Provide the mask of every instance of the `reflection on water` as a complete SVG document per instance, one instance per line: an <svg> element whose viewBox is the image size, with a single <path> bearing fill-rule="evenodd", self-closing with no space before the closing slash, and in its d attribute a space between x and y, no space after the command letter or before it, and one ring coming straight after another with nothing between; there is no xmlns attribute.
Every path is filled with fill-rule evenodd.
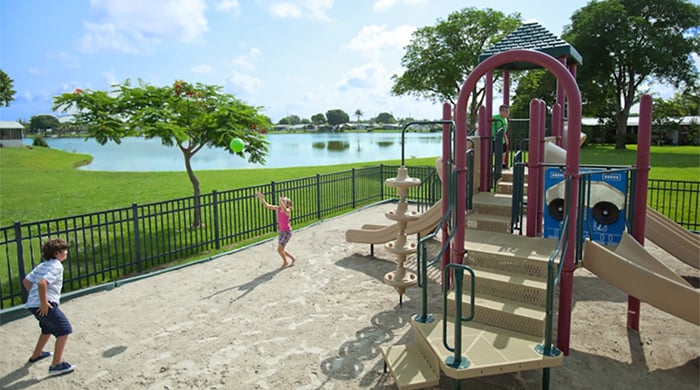
<svg viewBox="0 0 700 390"><path fill-rule="evenodd" d="M327 149L331 151L342 151L349 148L350 146L349 142L347 141L329 141L327 145Z"/></svg>
<svg viewBox="0 0 700 390"><path fill-rule="evenodd" d="M253 164L225 149L205 147L192 158L193 169L198 170L261 168L281 168L285 167L331 165L394 159L401 159L401 132L395 133L338 133L270 134L265 137L269 143L265 165ZM69 152L88 154L93 156L93 163L80 169L100 171L185 171L184 159L178 147L167 147L162 145L159 139L145 139L137 137L128 137L123 139L121 144L109 143L101 145L92 139L85 140L81 138L50 138L46 139L50 147ZM441 152L441 133L405 133L405 159L432 157L438 156ZM33 140L25 138L25 144L30 145Z"/></svg>

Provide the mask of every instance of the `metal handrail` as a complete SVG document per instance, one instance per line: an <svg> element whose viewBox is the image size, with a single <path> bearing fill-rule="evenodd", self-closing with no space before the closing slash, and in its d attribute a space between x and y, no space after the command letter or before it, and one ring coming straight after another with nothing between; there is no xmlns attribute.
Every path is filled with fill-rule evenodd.
<svg viewBox="0 0 700 390"><path fill-rule="evenodd" d="M455 305L454 336L455 344L452 348L447 341L447 301L448 289L443 289L443 345L448 351L455 353L451 356L447 357L445 363L451 367L461 369L469 367L470 363L468 359L462 356L462 322L470 322L474 317L475 295L475 273L470 267L463 264L450 263L445 268L443 275L443 287L447 282L446 278L450 276L448 270L454 269L455 287ZM468 317L462 317L463 287L463 283L464 271L468 271L471 275L470 282L470 313Z"/></svg>

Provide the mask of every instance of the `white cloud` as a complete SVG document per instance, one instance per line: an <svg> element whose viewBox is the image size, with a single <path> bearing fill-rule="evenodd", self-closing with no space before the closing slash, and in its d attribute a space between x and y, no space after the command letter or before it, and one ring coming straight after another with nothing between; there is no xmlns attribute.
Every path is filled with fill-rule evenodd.
<svg viewBox="0 0 700 390"><path fill-rule="evenodd" d="M427 2L426 0L376 0L373 6L373 11L378 12L385 12L396 6L400 3L415 4Z"/></svg>
<svg viewBox="0 0 700 390"><path fill-rule="evenodd" d="M329 21L333 20L327 15L327 10L331 9L333 5L333 0L299 0L291 1L276 1L268 5L268 11L274 16L282 18L300 18L305 16L309 18L324 21Z"/></svg>
<svg viewBox="0 0 700 390"><path fill-rule="evenodd" d="M396 27L392 30L387 30L385 25L365 25L360 31L350 42L349 47L354 50L371 52L391 48L402 48L410 42L411 34L415 31L415 27L405 25Z"/></svg>
<svg viewBox="0 0 700 390"><path fill-rule="evenodd" d="M198 40L208 29L208 24L204 14L206 7L204 0L156 0L135 2L128 0L91 0L91 6L100 16L100 21L88 21L84 23L87 31L81 40L82 49L89 51L113 50L129 53L137 53L146 49L148 45L162 41L169 41L192 42Z"/></svg>
<svg viewBox="0 0 700 390"><path fill-rule="evenodd" d="M205 64L200 64L193 67L192 67L191 71L196 74L212 74L214 73L214 69L211 65Z"/></svg>
<svg viewBox="0 0 700 390"><path fill-rule="evenodd" d="M107 86L111 86L115 84L117 84L121 82L113 71L102 72L102 76Z"/></svg>
<svg viewBox="0 0 700 390"><path fill-rule="evenodd" d="M383 65L378 62L371 62L349 70L337 85L337 88L341 91L356 89L387 89L386 80L389 78Z"/></svg>
<svg viewBox="0 0 700 390"><path fill-rule="evenodd" d="M251 48L248 53L239 56L235 58L232 62L235 67L249 71L255 70L255 66L258 61L262 58L262 51L257 48Z"/></svg>
<svg viewBox="0 0 700 390"><path fill-rule="evenodd" d="M302 12L301 8L297 5L292 3L286 2L278 2L270 5L269 10L272 15L277 17L286 18L299 18L302 16Z"/></svg>
<svg viewBox="0 0 700 390"><path fill-rule="evenodd" d="M33 67L29 67L27 70L28 73L32 75L40 75L43 73L37 68Z"/></svg>
<svg viewBox="0 0 700 390"><path fill-rule="evenodd" d="M259 79L244 73L234 70L229 75L227 78L227 82L243 91L248 94L252 94L259 88L262 83Z"/></svg>
<svg viewBox="0 0 700 390"><path fill-rule="evenodd" d="M238 1L239 0L222 0L217 3L216 8L217 10L226 11L232 11L238 12L240 9L240 5Z"/></svg>

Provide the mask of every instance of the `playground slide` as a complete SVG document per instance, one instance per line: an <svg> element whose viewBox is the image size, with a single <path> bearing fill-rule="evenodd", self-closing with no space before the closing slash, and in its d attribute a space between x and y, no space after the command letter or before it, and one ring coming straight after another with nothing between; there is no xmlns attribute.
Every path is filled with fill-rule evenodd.
<svg viewBox="0 0 700 390"><path fill-rule="evenodd" d="M395 240L398 232L398 222L390 225L373 225L369 224L363 225L361 229L350 229L346 231L346 241L349 242L375 244L380 244ZM437 202L415 220L407 222L406 235L419 234L422 236L429 234L436 228L442 216L442 200Z"/></svg>
<svg viewBox="0 0 700 390"><path fill-rule="evenodd" d="M619 244L615 252L608 249L593 241L585 241L584 248L583 266L607 282L625 292L661 310L692 323L700 326L700 290L693 289L686 283L679 283L677 274L672 279L666 276L667 271L656 272L659 265L666 268L643 249L633 247L634 244L639 245L634 239L630 238ZM642 258L629 259L625 256L637 253L641 249L646 254ZM659 264L653 265L649 268L644 265L650 260Z"/></svg>
<svg viewBox="0 0 700 390"><path fill-rule="evenodd" d="M659 246L683 262L700 270L700 235L693 234L651 207L647 207L645 231L645 236Z"/></svg>

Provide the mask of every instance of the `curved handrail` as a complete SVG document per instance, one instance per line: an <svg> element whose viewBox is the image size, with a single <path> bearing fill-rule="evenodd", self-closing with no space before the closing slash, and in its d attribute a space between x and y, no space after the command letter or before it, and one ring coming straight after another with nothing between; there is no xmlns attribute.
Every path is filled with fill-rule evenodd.
<svg viewBox="0 0 700 390"><path fill-rule="evenodd" d="M414 121L406 123L402 129L401 138L401 165L405 167L405 133L407 129L411 126L416 125L441 124L450 124L453 132L456 123L452 120L436 120L434 121Z"/></svg>
<svg viewBox="0 0 700 390"><path fill-rule="evenodd" d="M470 321L474 318L475 296L475 274L471 267L462 264L450 263L445 268L443 275L443 285L446 285L446 278L449 277L448 269L455 269L454 273L455 281L455 304L454 336L455 344L452 348L447 341L447 300L448 290L443 288L443 346L448 350L455 354L446 360L446 364L454 368L465 368L469 366L469 361L465 358L461 356L462 352L462 321L466 322ZM462 317L463 287L463 283L464 271L468 271L471 275L470 282L470 313L468 317Z"/></svg>

